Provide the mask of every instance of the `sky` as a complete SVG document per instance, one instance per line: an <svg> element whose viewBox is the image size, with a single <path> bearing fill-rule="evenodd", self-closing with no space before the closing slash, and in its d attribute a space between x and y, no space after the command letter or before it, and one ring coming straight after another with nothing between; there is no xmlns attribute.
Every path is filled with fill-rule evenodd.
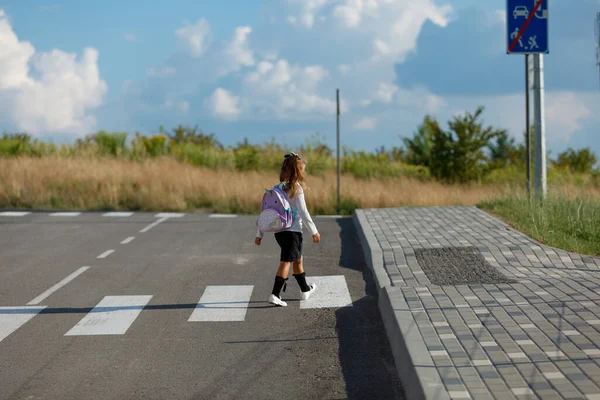
<svg viewBox="0 0 600 400"><path fill-rule="evenodd" d="M232 146L246 138L252 143L263 143L274 139L289 146L298 146L315 135L335 149L336 137L336 89L340 90L341 108L340 125L342 146L365 151L402 145L402 137L412 136L427 113L444 125L455 116L484 106L483 123L505 130L520 143L525 127L525 56L506 54L506 0L181 0L123 1L109 0L0 0L0 131L26 131L37 138L59 142L71 141L99 130L156 133L162 124L168 131L180 124L214 134L221 143ZM549 0L549 54L544 55L546 145L552 156L569 148L590 147L600 157L600 79L595 57L594 16L600 9L600 0Z"/></svg>

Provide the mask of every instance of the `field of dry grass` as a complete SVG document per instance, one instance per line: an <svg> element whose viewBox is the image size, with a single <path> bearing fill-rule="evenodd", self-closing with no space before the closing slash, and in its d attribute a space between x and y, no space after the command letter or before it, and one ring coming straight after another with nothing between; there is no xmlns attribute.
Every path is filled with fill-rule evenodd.
<svg viewBox="0 0 600 400"><path fill-rule="evenodd" d="M137 162L106 158L102 159L47 157L39 158L22 157L0 159L0 208L14 208L99 210L188 211L207 209L217 212L258 213L263 189L272 186L277 178L277 172L242 172L201 168L166 158ZM342 206L344 214L350 214L354 208L446 205L474 205L482 201L491 200L515 190L503 185L486 185L450 186L432 182L423 182L406 178L392 178L367 181L344 175L341 180ZM322 178L310 176L308 184L307 202L312 214L331 214L336 212L336 177L333 172Z"/></svg>

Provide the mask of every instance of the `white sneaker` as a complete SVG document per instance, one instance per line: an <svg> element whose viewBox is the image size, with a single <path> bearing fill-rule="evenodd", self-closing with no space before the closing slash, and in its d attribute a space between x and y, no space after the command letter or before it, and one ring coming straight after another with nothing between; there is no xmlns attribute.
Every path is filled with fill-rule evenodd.
<svg viewBox="0 0 600 400"><path fill-rule="evenodd" d="M269 299L269 303L284 307L288 304L276 296L272 294L271 294Z"/></svg>
<svg viewBox="0 0 600 400"><path fill-rule="evenodd" d="M302 292L301 294L301 298L306 301L317 288L316 284L313 283L308 286L310 286L310 290L306 292Z"/></svg>

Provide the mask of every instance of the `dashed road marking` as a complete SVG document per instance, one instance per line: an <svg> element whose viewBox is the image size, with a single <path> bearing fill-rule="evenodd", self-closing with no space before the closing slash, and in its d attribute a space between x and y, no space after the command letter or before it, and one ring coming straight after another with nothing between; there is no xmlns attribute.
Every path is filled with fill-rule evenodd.
<svg viewBox="0 0 600 400"><path fill-rule="evenodd" d="M108 212L101 215L104 217L131 217L133 214L133 212Z"/></svg>
<svg viewBox="0 0 600 400"><path fill-rule="evenodd" d="M73 217L78 216L82 213L80 212L54 212L56 213L52 213L48 214L51 216L62 217Z"/></svg>
<svg viewBox="0 0 600 400"><path fill-rule="evenodd" d="M105 258L111 254L116 250L112 249L110 250L108 250L101 254L96 258L101 259Z"/></svg>
<svg viewBox="0 0 600 400"><path fill-rule="evenodd" d="M0 212L0 216L13 217L21 217L30 214L30 212L23 212L11 211L7 211L5 212Z"/></svg>
<svg viewBox="0 0 600 400"><path fill-rule="evenodd" d="M166 212L164 213L159 213L154 216L157 218L180 218L184 216L186 214L184 213L172 213Z"/></svg>
<svg viewBox="0 0 600 400"><path fill-rule="evenodd" d="M70 282L80 275L91 267L87 266L83 266L56 284L51 287L29 302L28 305L36 305Z"/></svg>
<svg viewBox="0 0 600 400"><path fill-rule="evenodd" d="M144 233L148 231L159 224L169 219L168 217L164 217L158 219L144 228L139 231L140 233Z"/></svg>
<svg viewBox="0 0 600 400"><path fill-rule="evenodd" d="M135 238L136 237L132 236L130 237L129 237L125 239L120 243L122 244L127 244L134 240Z"/></svg>

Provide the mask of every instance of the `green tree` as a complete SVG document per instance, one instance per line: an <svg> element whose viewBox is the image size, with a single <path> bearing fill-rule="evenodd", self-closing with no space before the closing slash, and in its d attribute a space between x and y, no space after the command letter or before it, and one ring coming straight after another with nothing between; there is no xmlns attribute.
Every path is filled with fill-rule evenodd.
<svg viewBox="0 0 600 400"><path fill-rule="evenodd" d="M483 124L477 121L483 112L485 107L480 106L473 115L468 112L463 116L456 116L453 120L448 122L449 131L442 130L437 122L432 121L429 128L433 133L430 163L430 169L433 177L446 182L467 182L481 177L486 171L487 158L483 150L489 145L491 140L506 134L506 130L497 130L491 127L483 127Z"/></svg>
<svg viewBox="0 0 600 400"><path fill-rule="evenodd" d="M598 160L592 150L588 147L585 148L578 150L574 150L570 148L558 155L557 160L552 161L552 164L560 168L567 169L572 172L583 173L591 173Z"/></svg>
<svg viewBox="0 0 600 400"><path fill-rule="evenodd" d="M168 135L171 141L177 144L181 144L190 143L212 148L216 148L223 149L222 144L216 140L214 133L208 134L204 134L201 130L199 131L197 125L193 128L185 127L180 124L175 128L172 129L172 134ZM165 134L164 129L161 125L159 132L161 134Z"/></svg>
<svg viewBox="0 0 600 400"><path fill-rule="evenodd" d="M510 165L514 165L519 164L520 159L519 149L515 143L515 139L509 136L507 132L503 132L495 138L495 142L488 144L489 154L489 165L491 169L504 168Z"/></svg>
<svg viewBox="0 0 600 400"><path fill-rule="evenodd" d="M403 140L406 150L402 155L408 164L419 165L429 167L431 162L431 152L433 141L434 132L439 129L438 123L431 116L427 115L414 134L412 139L410 138L403 138Z"/></svg>

